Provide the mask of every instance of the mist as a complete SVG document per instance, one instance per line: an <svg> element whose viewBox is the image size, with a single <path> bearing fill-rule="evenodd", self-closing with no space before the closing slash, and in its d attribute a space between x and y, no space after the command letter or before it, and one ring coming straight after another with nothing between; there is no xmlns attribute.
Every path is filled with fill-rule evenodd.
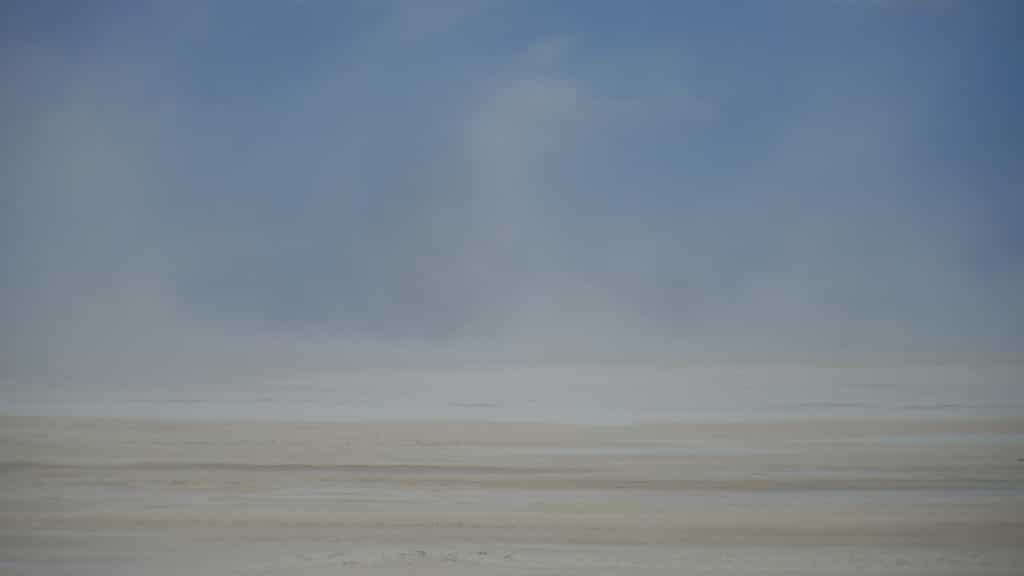
<svg viewBox="0 0 1024 576"><path fill-rule="evenodd" d="M278 381L350 368L567 364L992 362L1020 358L1024 349L1021 140L1018 5L1012 2L952 3L808 2L718 5L458 2L306 2L271 3L13 2L3 7L0 190L0 378L7 398L232 382Z"/></svg>

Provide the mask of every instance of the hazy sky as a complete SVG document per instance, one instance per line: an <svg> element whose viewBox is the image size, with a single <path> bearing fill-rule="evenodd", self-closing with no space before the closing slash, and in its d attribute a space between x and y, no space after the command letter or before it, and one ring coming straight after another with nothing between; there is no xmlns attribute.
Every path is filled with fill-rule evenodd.
<svg viewBox="0 0 1024 576"><path fill-rule="evenodd" d="M557 2L553 1L88 1L5 1L0 9L0 231L0 377L19 383L74 378L112 379L307 367L412 357L597 360L624 357L748 358L983 357L1024 353L1024 231L1024 121L1021 117L1024 4L1014 1Z"/></svg>

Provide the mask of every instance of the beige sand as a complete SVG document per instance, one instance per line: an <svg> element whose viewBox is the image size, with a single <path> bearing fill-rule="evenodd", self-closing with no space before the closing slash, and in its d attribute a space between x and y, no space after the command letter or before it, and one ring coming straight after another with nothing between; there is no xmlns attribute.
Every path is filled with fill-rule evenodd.
<svg viewBox="0 0 1024 576"><path fill-rule="evenodd" d="M0 417L0 574L624 574L1015 574L1024 564L1024 419L976 420L948 419L656 424L610 427L545 424L435 423L196 423L60 418Z"/></svg>

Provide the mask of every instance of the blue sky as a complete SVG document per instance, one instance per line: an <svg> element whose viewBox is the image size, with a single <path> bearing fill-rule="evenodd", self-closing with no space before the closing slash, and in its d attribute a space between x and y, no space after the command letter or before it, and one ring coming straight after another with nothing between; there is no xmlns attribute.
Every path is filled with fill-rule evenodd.
<svg viewBox="0 0 1024 576"><path fill-rule="evenodd" d="M879 357L972 358L1019 354L1024 344L1022 233L1021 9L1018 2L789 1L781 2L327 2L77 2L5 2L0 45L3 132L0 361L9 379L46 380L73 373L108 377L163 373L186 364L200 371L251 362L293 367L407 353L542 359L622 357L816 359Z"/></svg>

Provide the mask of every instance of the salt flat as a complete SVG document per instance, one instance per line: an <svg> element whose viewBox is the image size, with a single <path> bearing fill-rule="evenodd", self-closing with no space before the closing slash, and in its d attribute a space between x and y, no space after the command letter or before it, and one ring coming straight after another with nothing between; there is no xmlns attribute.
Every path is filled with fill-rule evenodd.
<svg viewBox="0 0 1024 576"><path fill-rule="evenodd" d="M405 574L592 574L596 573L699 574L1015 574L1024 558L1024 418L963 418L785 419L733 422L657 422L617 426L544 423L424 421L327 423L273 421L195 422L166 420L8 416L0 418L0 572L14 574Z"/></svg>

